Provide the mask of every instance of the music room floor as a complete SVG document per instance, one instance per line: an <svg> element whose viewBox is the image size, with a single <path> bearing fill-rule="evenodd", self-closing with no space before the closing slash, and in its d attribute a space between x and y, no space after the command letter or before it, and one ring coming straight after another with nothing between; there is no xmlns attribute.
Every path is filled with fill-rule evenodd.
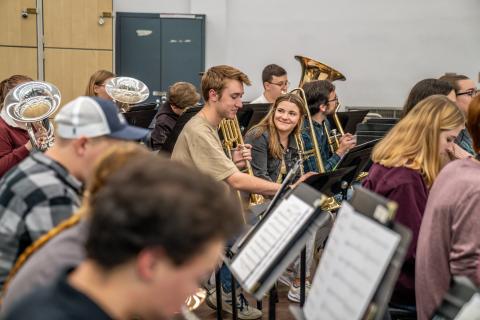
<svg viewBox="0 0 480 320"><path fill-rule="evenodd" d="M293 320L293 317L288 309L291 302L287 298L288 290L289 288L281 284L278 288L279 302L276 307L276 319L281 320ZM204 302L194 313L202 320L216 320L216 311L207 306ZM268 297L263 298L263 314L262 319L268 319ZM223 312L223 319L227 320L232 319L232 315L225 312ZM256 301L247 296L248 300L252 306L256 306Z"/></svg>

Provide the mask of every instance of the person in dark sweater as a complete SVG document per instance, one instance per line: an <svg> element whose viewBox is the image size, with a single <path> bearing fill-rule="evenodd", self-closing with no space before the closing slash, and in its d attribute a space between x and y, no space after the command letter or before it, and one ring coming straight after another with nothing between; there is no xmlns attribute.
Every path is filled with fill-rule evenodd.
<svg viewBox="0 0 480 320"><path fill-rule="evenodd" d="M419 102L375 147L372 154L373 164L363 186L385 197L398 203L398 209L394 220L404 225L412 231L412 241L409 248L398 280L391 299L391 303L414 309L415 305L415 265L417 241L420 227L427 200L429 190L444 164L448 162L450 152L453 152L454 141L464 125L464 119L462 114L453 102L444 96L434 95Z"/></svg>
<svg viewBox="0 0 480 320"><path fill-rule="evenodd" d="M189 107L196 105L200 99L200 95L196 90L195 86L187 82L177 82L170 87L167 96L167 100L159 109L155 117L155 125L151 135L152 150L161 150L168 137L169 137L180 115Z"/></svg>
<svg viewBox="0 0 480 320"><path fill-rule="evenodd" d="M27 320L100 319L169 319L180 310L187 296L195 292L200 284L218 264L226 239L236 234L242 226L242 217L239 205L221 183L191 167L151 154L147 154L134 159L108 178L104 186L90 200L90 221L86 243L86 259L75 269L68 269L50 286L40 288L16 303L6 312L3 319Z"/></svg>
<svg viewBox="0 0 480 320"><path fill-rule="evenodd" d="M12 76L0 82L0 159L0 178L9 170L27 157L32 149L32 145L29 140L29 136L25 124L18 123L11 118L3 107L4 100L8 93L16 86L25 82L32 81L32 79L27 76L21 75L12 75Z"/></svg>

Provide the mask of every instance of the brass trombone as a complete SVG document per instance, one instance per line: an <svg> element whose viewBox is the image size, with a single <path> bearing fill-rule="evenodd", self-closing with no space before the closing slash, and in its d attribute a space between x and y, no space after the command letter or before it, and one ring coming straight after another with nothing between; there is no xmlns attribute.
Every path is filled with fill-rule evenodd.
<svg viewBox="0 0 480 320"><path fill-rule="evenodd" d="M223 137L223 146L228 157L232 159L231 149L232 150L238 145L243 145L244 141L242 135L239 124L238 120L236 117L233 119L223 119L220 123L220 127ZM249 206L261 204L265 201L262 195L250 193ZM254 175L250 162L246 160L246 165L247 173L252 176Z"/></svg>
<svg viewBox="0 0 480 320"><path fill-rule="evenodd" d="M296 94L300 97L303 102L303 107L305 111L306 116L306 120L309 124L310 134L312 140L313 148L309 150L305 150L305 147L300 133L295 135L295 139L298 149L299 158L302 160L302 164L300 167L301 175L305 174L304 173L303 166L303 162L312 156L315 157L315 161L320 172L318 173L324 173L326 172L321 155L319 146L316 137L313 125L313 121L310 114L305 94L303 88L295 88L289 92ZM321 206L324 211L332 211L337 209L341 206L335 198L331 197L325 200Z"/></svg>

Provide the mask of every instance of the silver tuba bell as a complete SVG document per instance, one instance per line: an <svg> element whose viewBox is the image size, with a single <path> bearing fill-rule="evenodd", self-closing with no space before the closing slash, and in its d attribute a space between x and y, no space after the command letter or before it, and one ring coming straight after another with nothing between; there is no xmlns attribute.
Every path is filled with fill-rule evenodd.
<svg viewBox="0 0 480 320"><path fill-rule="evenodd" d="M125 112L129 110L129 106L133 104L137 104L142 102L146 100L149 96L149 90L147 86L141 81L137 79L129 77L116 77L109 80L105 85L105 90L107 93L115 102L119 102L121 104L120 108Z"/></svg>
<svg viewBox="0 0 480 320"><path fill-rule="evenodd" d="M61 95L57 87L47 82L35 81L30 81L19 85L12 89L5 98L4 102L4 106L8 115L17 122L25 124L33 147L38 150L44 151L54 144L54 128L49 118L59 107L61 100ZM46 139L41 142L37 141L36 132L46 132Z"/></svg>

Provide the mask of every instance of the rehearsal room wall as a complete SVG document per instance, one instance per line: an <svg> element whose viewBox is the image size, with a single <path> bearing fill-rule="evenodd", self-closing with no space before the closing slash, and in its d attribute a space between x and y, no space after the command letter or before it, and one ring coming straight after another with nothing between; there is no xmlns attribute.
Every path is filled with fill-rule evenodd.
<svg viewBox="0 0 480 320"><path fill-rule="evenodd" d="M119 12L195 13L207 15L206 38L206 67L218 64L232 64L250 75L253 85L246 89L245 100L250 100L261 93L261 70L267 63L277 63L287 69L292 86L297 86L300 75L300 65L293 57L298 54L308 56L325 63L344 73L347 78L347 82L336 82L338 94L345 106L400 107L413 84L423 78L440 76L445 72L463 73L471 77L477 82L480 69L480 41L476 41L480 23L480 0L464 0L456 3L449 0L397 1L373 0L358 1L350 0L329 1L321 0L175 0L165 1L143 0L114 0L114 8Z"/></svg>

